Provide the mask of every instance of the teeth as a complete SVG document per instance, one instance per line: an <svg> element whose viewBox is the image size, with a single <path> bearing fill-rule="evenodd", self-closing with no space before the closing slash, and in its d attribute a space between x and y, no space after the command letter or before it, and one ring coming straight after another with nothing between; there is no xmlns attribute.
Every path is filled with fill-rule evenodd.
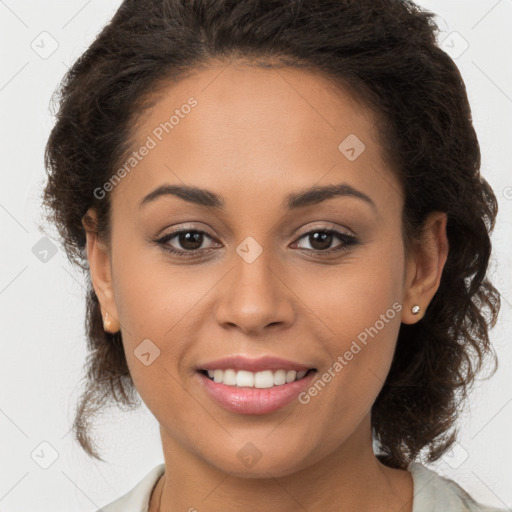
<svg viewBox="0 0 512 512"><path fill-rule="evenodd" d="M297 373L296 371L292 370L291 370L286 373L286 382L288 383L292 382L296 379Z"/></svg>
<svg viewBox="0 0 512 512"><path fill-rule="evenodd" d="M259 372L252 372L243 370L237 371L232 369L222 370L218 369L216 370L208 370L208 376L215 382L231 386L243 387L268 388L293 382L302 378L306 375L307 370L297 372L294 370L287 371L282 369L275 371L268 370Z"/></svg>
<svg viewBox="0 0 512 512"><path fill-rule="evenodd" d="M274 385L281 385L286 383L286 371L284 370L277 370L274 374L273 378L274 382Z"/></svg>
<svg viewBox="0 0 512 512"><path fill-rule="evenodd" d="M258 388L270 388L274 386L274 382L273 373L269 370L255 373L254 379L255 387Z"/></svg>
<svg viewBox="0 0 512 512"><path fill-rule="evenodd" d="M254 375L252 372L244 371L238 371L236 377L236 385L239 387L254 387L254 382L255 380Z"/></svg>
<svg viewBox="0 0 512 512"><path fill-rule="evenodd" d="M229 369L224 371L222 382L228 385L232 385L233 386L237 385L237 372L231 369Z"/></svg>

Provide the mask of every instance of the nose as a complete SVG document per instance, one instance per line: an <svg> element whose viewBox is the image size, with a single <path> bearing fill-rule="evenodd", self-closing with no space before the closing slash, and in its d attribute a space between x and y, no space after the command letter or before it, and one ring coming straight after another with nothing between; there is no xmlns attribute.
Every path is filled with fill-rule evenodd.
<svg viewBox="0 0 512 512"><path fill-rule="evenodd" d="M296 312L291 284L286 282L289 278L287 273L282 270L282 266L270 258L270 251L263 251L254 261L250 262L237 254L234 258L234 267L222 281L218 289L218 306L216 310L217 323L225 328L238 328L246 334L256 335L263 334L271 327L281 326L283 328L289 327L293 323Z"/></svg>

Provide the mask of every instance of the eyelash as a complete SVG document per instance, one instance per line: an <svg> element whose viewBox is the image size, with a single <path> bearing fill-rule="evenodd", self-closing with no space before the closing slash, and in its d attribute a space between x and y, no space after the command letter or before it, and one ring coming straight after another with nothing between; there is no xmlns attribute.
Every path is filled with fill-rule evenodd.
<svg viewBox="0 0 512 512"><path fill-rule="evenodd" d="M335 235L338 238L343 242L338 248L324 250L304 249L300 249L314 255L319 255L321 256L348 251L350 247L359 244L358 240L353 236L341 232L334 229L328 228L322 229L316 228L303 234L297 239L300 240L314 233L323 233ZM196 254L202 251L209 251L212 249L202 249L187 251L178 250L173 248L168 245L169 241L183 233L198 233L213 239L207 232L197 229L186 229L167 234L153 241L157 244L165 251L181 257L195 257Z"/></svg>

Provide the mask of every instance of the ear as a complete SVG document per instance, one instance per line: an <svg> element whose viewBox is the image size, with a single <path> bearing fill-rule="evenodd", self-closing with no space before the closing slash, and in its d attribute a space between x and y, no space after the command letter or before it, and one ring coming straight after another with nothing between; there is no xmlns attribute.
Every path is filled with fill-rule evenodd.
<svg viewBox="0 0 512 512"><path fill-rule="evenodd" d="M104 330L111 333L116 333L119 329L119 318L114 298L110 257L109 250L106 244L98 237L97 228L97 216L95 210L90 208L82 218L82 224L86 232L86 240L87 256L90 270L92 285L100 303L102 317L104 325Z"/></svg>
<svg viewBox="0 0 512 512"><path fill-rule="evenodd" d="M425 221L423 240L417 243L408 258L404 293L402 322L406 324L413 324L423 317L430 302L439 288L442 272L448 256L449 246L446 230L447 214L443 212L432 212ZM414 305L418 305L420 310L419 314L413 314L411 309Z"/></svg>

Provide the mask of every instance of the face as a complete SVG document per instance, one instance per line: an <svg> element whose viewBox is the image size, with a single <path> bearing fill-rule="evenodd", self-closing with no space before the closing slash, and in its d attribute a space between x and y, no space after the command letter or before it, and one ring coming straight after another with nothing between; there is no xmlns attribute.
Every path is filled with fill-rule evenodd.
<svg viewBox="0 0 512 512"><path fill-rule="evenodd" d="M384 160L372 114L349 95L333 87L320 75L293 69L271 70L233 64L202 70L167 89L138 125L133 150L139 153L112 191L112 234L110 251L103 267L95 267L94 285L103 307L120 322L127 361L138 393L160 423L164 450L180 452L220 470L250 477L289 474L338 454L370 450L370 410L384 382L390 366L401 321L409 322L409 295L415 267L405 258L401 230L402 194L398 182ZM163 186L194 187L208 192L204 193L151 193ZM302 195L314 187L332 187L323 193Z"/></svg>

